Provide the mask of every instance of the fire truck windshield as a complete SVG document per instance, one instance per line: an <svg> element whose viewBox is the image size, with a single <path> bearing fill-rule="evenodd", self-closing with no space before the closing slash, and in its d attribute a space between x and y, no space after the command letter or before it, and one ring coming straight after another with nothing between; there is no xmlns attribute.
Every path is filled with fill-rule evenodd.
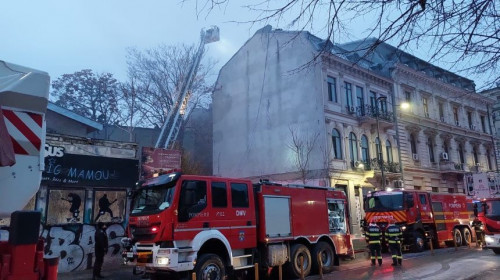
<svg viewBox="0 0 500 280"><path fill-rule="evenodd" d="M403 209L403 194L400 192L396 193L394 192L392 193L375 193L372 195L367 197L365 205L365 212L383 211L395 211Z"/></svg>
<svg viewBox="0 0 500 280"><path fill-rule="evenodd" d="M131 214L137 214L154 213L159 212L167 208L171 205L173 195L175 189L173 184L169 187L163 186L151 188L144 188L140 190L134 198L133 205L133 209Z"/></svg>
<svg viewBox="0 0 500 280"><path fill-rule="evenodd" d="M171 173L173 174L164 175L147 180L137 192L133 199L133 209L131 212L132 215L157 213L169 207L170 207L174 193L176 183L181 173Z"/></svg>

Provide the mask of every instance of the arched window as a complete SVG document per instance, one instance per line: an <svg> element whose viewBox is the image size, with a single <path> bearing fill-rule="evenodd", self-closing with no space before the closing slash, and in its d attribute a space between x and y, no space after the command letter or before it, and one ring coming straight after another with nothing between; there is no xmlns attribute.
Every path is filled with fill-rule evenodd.
<svg viewBox="0 0 500 280"><path fill-rule="evenodd" d="M465 163L464 162L464 153L462 144L459 144L458 147L459 159L461 164Z"/></svg>
<svg viewBox="0 0 500 280"><path fill-rule="evenodd" d="M435 162L434 149L433 139L430 137L429 137L427 142L429 154L430 162L434 163Z"/></svg>
<svg viewBox="0 0 500 280"><path fill-rule="evenodd" d="M362 160L364 163L368 163L370 161L369 148L368 139L366 135L362 135L361 140L361 152Z"/></svg>
<svg viewBox="0 0 500 280"><path fill-rule="evenodd" d="M386 147L387 161L388 163L392 163L393 161L392 146L390 141L388 140L386 140Z"/></svg>
<svg viewBox="0 0 500 280"><path fill-rule="evenodd" d="M377 159L379 162L383 160L382 155L382 150L380 141L378 137L375 140L375 145L376 155Z"/></svg>
<svg viewBox="0 0 500 280"><path fill-rule="evenodd" d="M334 159L342 159L342 158L341 139L339 131L337 129L333 129L332 132L332 137L333 153Z"/></svg>
<svg viewBox="0 0 500 280"><path fill-rule="evenodd" d="M417 154L417 149L415 136L416 135L412 134L410 136L410 142L411 150L412 154Z"/></svg>
<svg viewBox="0 0 500 280"><path fill-rule="evenodd" d="M357 142L357 138L356 136L352 131L349 136L349 140L350 154L352 166L354 166L354 164L357 160L358 162L358 155Z"/></svg>

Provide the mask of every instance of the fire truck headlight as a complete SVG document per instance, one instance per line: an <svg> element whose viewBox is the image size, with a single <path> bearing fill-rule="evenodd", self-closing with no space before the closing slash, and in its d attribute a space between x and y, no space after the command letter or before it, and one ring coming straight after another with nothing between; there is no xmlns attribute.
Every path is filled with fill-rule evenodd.
<svg viewBox="0 0 500 280"><path fill-rule="evenodd" d="M168 265L169 263L169 258L167 257L157 257L156 259L156 263L159 265Z"/></svg>
<svg viewBox="0 0 500 280"><path fill-rule="evenodd" d="M485 236L485 241L488 243L493 243L495 240L493 237L489 236Z"/></svg>

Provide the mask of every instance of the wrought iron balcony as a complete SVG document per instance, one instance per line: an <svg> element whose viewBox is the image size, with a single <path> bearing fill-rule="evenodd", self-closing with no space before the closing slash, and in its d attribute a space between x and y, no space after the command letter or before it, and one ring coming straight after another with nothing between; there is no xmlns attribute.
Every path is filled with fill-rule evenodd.
<svg viewBox="0 0 500 280"><path fill-rule="evenodd" d="M377 114L377 107L368 105L361 106L355 107L353 113L355 113L358 119L361 124L377 124L377 116L379 121L379 125L384 129L393 126L394 121L395 117L394 113L389 111L379 109ZM350 108L351 111L354 108Z"/></svg>
<svg viewBox="0 0 500 280"><path fill-rule="evenodd" d="M372 158L369 163L368 161L367 163L363 162L365 166L365 170L371 170L380 171L381 169L381 165L384 169L384 172L395 173L400 173L400 164L397 162L388 162L382 161L376 158Z"/></svg>

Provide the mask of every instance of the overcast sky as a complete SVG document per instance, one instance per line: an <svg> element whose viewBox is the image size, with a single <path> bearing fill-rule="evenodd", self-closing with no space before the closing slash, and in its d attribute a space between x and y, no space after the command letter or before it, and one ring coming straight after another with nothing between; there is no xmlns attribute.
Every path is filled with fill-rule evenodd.
<svg viewBox="0 0 500 280"><path fill-rule="evenodd" d="M244 24L234 22L254 19L258 16L239 6L253 1L231 0L229 6L214 10L210 14L204 13L197 15L196 8L196 0L191 0L183 4L178 0L47 0L40 1L18 0L1 3L2 15L0 19L0 59L9 62L49 72L52 80L57 79L61 74L72 73L84 69L91 69L97 73L107 72L112 73L119 81L126 80L126 48L135 47L141 50L158 46L160 44L199 44L200 29L214 25L219 26L221 41L209 44L208 56L220 61L214 75L215 77L220 67L259 29L266 24ZM365 28L359 23L349 23L351 36L350 40L366 37ZM288 22L285 18L282 22L269 22L276 28L288 29ZM320 30L308 30L318 37L325 38L325 34ZM412 53L423 59L425 54ZM367 22L362 19L361 23Z"/></svg>
<svg viewBox="0 0 500 280"><path fill-rule="evenodd" d="M2 15L0 19L1 32L0 59L10 62L46 71L55 79L63 74L72 73L87 68L97 72L110 72L119 80L126 79L126 47L135 47L142 49L154 47L162 43L169 44L198 44L200 29L214 24L220 27L221 41L209 45L209 55L219 61L220 67L232 56L243 43L253 35L256 30L261 28L264 24L255 25L234 23L257 17L245 9L240 7L241 0L235 0L227 7L197 16L194 0L181 4L179 0L49 0L39 1L17 0L2 3ZM272 23L274 27L282 27Z"/></svg>

